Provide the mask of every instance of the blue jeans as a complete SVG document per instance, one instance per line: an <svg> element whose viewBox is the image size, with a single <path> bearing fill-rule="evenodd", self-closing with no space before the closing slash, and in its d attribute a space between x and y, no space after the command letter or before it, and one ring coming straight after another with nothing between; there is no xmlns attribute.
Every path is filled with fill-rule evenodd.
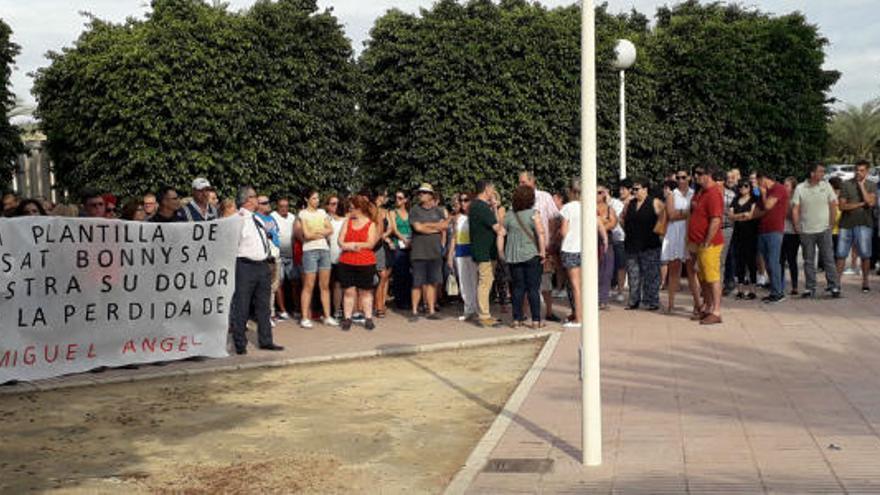
<svg viewBox="0 0 880 495"><path fill-rule="evenodd" d="M541 277L543 273L543 268L541 264L540 258L536 257L528 261L520 263L511 263L508 265L510 269L512 281L512 297L513 315L514 321L520 322L525 320L523 312L523 301L527 295L532 321L537 322L541 320L541 297L540 293Z"/></svg>
<svg viewBox="0 0 880 495"><path fill-rule="evenodd" d="M849 229L840 228L839 233L839 237L836 255L836 259L846 259L855 244L858 256L863 260L867 260L871 258L872 254L872 227L868 226L856 226Z"/></svg>
<svg viewBox="0 0 880 495"><path fill-rule="evenodd" d="M758 240L758 250L764 261L770 282L771 288L771 296L780 297L784 295L785 287L784 276L780 259L783 236L783 232L774 232L772 233L760 234Z"/></svg>

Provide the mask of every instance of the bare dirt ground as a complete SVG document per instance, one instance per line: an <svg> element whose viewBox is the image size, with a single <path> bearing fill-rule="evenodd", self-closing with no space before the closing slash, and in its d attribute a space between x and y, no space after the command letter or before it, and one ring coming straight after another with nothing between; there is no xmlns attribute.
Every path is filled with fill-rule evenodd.
<svg viewBox="0 0 880 495"><path fill-rule="evenodd" d="M0 402L0 493L46 492L57 493L183 493L187 494L248 493L440 493L462 464L539 352L542 341L528 343L343 363L238 372L6 396Z"/></svg>

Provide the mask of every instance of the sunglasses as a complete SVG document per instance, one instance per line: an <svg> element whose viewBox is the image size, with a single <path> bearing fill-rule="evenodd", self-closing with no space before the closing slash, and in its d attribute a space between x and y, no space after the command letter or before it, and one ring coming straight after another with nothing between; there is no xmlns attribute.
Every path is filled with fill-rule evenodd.
<svg viewBox="0 0 880 495"><path fill-rule="evenodd" d="M268 201L261 201L260 200L259 205L268 205L271 203Z"/></svg>
<svg viewBox="0 0 880 495"><path fill-rule="evenodd" d="M465 197L463 197L459 199L461 203L466 203L470 202L470 199Z"/></svg>
<svg viewBox="0 0 880 495"><path fill-rule="evenodd" d="M687 180L688 178L689 177L685 176L681 175L683 176L677 176L676 179L679 180Z"/></svg>
<svg viewBox="0 0 880 495"><path fill-rule="evenodd" d="M631 189L636 192L641 190L642 188L638 186L635 186Z"/></svg>

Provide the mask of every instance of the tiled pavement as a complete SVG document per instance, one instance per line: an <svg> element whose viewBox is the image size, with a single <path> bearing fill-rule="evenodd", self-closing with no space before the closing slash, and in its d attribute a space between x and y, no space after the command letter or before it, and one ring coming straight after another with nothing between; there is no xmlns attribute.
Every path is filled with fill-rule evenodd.
<svg viewBox="0 0 880 495"><path fill-rule="evenodd" d="M624 311L618 306L602 314L604 465L589 469L580 465L580 384L576 377L579 333L566 330L550 361L490 457L553 460L549 473L480 473L470 487L469 493L788 493L880 493L880 294L861 295L851 284L844 300L790 301L774 306L725 299L725 324L707 329L687 320L686 299L681 295L682 313L673 316ZM384 349L400 346L468 340L515 334L511 329L485 330L457 322L450 313L448 319L409 324L397 314L379 322L377 331L369 333L358 326L348 334L327 327L305 330L286 322L276 329L276 339L288 348L282 353L252 351L248 356L198 362L184 362L60 378L42 383L85 383L150 374L163 374L213 366Z"/></svg>
<svg viewBox="0 0 880 495"><path fill-rule="evenodd" d="M726 300L724 325L708 328L690 322L684 309L677 316L625 311L617 307L601 316L604 465L592 469L580 465L580 385L576 377L579 333L566 331L550 362L490 458L501 459L552 459L553 467L549 473L479 473L468 493L722 493L880 493L880 296L858 294L856 286L849 286L848 298L837 300L791 300L775 306Z"/></svg>

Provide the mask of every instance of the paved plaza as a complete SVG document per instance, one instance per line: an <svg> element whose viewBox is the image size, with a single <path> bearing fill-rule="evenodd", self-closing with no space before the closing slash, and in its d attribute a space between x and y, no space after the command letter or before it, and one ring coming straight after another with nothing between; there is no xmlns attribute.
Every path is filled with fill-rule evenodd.
<svg viewBox="0 0 880 495"><path fill-rule="evenodd" d="M593 469L580 466L580 384L577 378L579 332L552 326L547 330L563 333L551 357L518 410L502 412L512 420L486 461L524 460L522 471L541 466L547 472L481 472L470 483L469 493L880 493L880 312L880 294L862 295L849 279L844 300L791 300L775 306L725 299L724 325L704 328L689 320L684 303L678 315L625 311L618 305L601 315L604 465ZM191 372L195 370L328 357L344 358L416 346L460 345L497 337L534 338L536 332L478 328L457 321L449 310L445 321L422 321L414 326L393 313L372 334L357 326L349 333L324 327L306 331L288 322L276 328L277 341L289 348L280 354L253 350L246 356L85 374L2 388L6 392Z"/></svg>

